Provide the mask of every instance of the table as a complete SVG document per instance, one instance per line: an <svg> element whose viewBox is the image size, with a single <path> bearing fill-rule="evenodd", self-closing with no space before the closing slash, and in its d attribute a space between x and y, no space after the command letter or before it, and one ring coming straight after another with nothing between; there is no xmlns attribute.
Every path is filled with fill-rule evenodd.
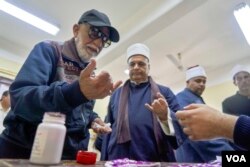
<svg viewBox="0 0 250 167"><path fill-rule="evenodd" d="M26 159L0 159L0 167L80 167L84 166L91 167L103 167L105 162L103 161L99 161L94 165L86 165L80 164L73 160L64 160L60 162L62 163L55 165L40 165L32 164Z"/></svg>
<svg viewBox="0 0 250 167"><path fill-rule="evenodd" d="M0 167L104 167L105 161L97 161L95 165L86 165L80 164L73 160L65 160L61 161L61 163L57 165L37 165L29 163L29 160L25 159L0 159ZM219 167L222 165L220 164L213 164L189 163L172 163L162 162L161 165L161 167Z"/></svg>

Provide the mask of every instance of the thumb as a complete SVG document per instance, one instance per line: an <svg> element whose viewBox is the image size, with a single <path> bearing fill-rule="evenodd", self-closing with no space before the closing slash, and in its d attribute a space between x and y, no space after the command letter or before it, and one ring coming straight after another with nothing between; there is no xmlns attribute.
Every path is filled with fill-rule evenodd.
<svg viewBox="0 0 250 167"><path fill-rule="evenodd" d="M199 104L191 103L193 104L190 104L184 107L185 110L188 110L195 109L201 105Z"/></svg>
<svg viewBox="0 0 250 167"><path fill-rule="evenodd" d="M183 110L180 110L176 112L175 115L177 118L178 119L183 119L187 118L188 112Z"/></svg>
<svg viewBox="0 0 250 167"><path fill-rule="evenodd" d="M153 108L147 103L146 102L145 106L148 110L153 111Z"/></svg>
<svg viewBox="0 0 250 167"><path fill-rule="evenodd" d="M83 71L82 69L81 76L83 77L87 77L91 76L96 67L96 60L92 59L91 58L89 63Z"/></svg>

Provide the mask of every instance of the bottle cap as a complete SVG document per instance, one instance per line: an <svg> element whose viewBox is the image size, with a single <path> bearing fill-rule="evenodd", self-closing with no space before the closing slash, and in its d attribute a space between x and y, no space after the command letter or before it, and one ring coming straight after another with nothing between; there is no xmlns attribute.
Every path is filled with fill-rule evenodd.
<svg viewBox="0 0 250 167"><path fill-rule="evenodd" d="M76 159L77 163L86 164L94 164L96 163L97 153L93 152L86 151L80 150L79 150L77 154L77 155Z"/></svg>
<svg viewBox="0 0 250 167"><path fill-rule="evenodd" d="M63 124L65 123L65 114L63 114L59 112L45 112L44 116L43 117L43 121L48 122L55 122Z"/></svg>

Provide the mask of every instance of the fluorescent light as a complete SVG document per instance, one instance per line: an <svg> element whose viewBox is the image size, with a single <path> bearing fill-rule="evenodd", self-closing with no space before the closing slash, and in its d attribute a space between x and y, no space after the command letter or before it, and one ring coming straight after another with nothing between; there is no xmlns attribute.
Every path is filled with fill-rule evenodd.
<svg viewBox="0 0 250 167"><path fill-rule="evenodd" d="M39 18L25 11L24 10L17 7L3 0L0 0L0 10L1 10L17 18L34 26L50 34L55 35L58 33L59 29L59 28L51 24L46 21Z"/></svg>
<svg viewBox="0 0 250 167"><path fill-rule="evenodd" d="M125 72L124 73L127 75L129 75L129 70L127 69L123 71Z"/></svg>
<svg viewBox="0 0 250 167"><path fill-rule="evenodd" d="M234 11L234 15L244 35L249 45L250 45L250 21L249 23L250 15L250 10L249 6L245 3L242 3L237 6L237 7Z"/></svg>

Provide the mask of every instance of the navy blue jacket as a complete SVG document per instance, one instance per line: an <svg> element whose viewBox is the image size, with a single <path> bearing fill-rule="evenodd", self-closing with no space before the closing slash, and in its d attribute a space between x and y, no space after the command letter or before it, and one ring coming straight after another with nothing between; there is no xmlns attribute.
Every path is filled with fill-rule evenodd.
<svg viewBox="0 0 250 167"><path fill-rule="evenodd" d="M25 62L12 85L10 86L11 110L4 121L4 125L6 128L0 136L0 158L10 157L13 158L28 158L31 150L36 130L39 123L41 123L44 113L48 111L54 111L66 114L66 122L65 124L67 129L63 153L63 159L75 159L76 152L81 149L86 150L88 145L89 137L88 127L90 129L90 123L99 116L93 112L94 101L90 101L81 93L78 80L81 70L84 69L87 63L81 62L78 56L73 37L71 40L64 43L60 43L49 41L42 42L36 45L31 52ZM16 151L21 150L22 152Z"/></svg>
<svg viewBox="0 0 250 167"><path fill-rule="evenodd" d="M249 116L241 115L237 121L235 126L234 128L234 132L233 137L234 143L245 149L249 151L250 149L250 118Z"/></svg>

